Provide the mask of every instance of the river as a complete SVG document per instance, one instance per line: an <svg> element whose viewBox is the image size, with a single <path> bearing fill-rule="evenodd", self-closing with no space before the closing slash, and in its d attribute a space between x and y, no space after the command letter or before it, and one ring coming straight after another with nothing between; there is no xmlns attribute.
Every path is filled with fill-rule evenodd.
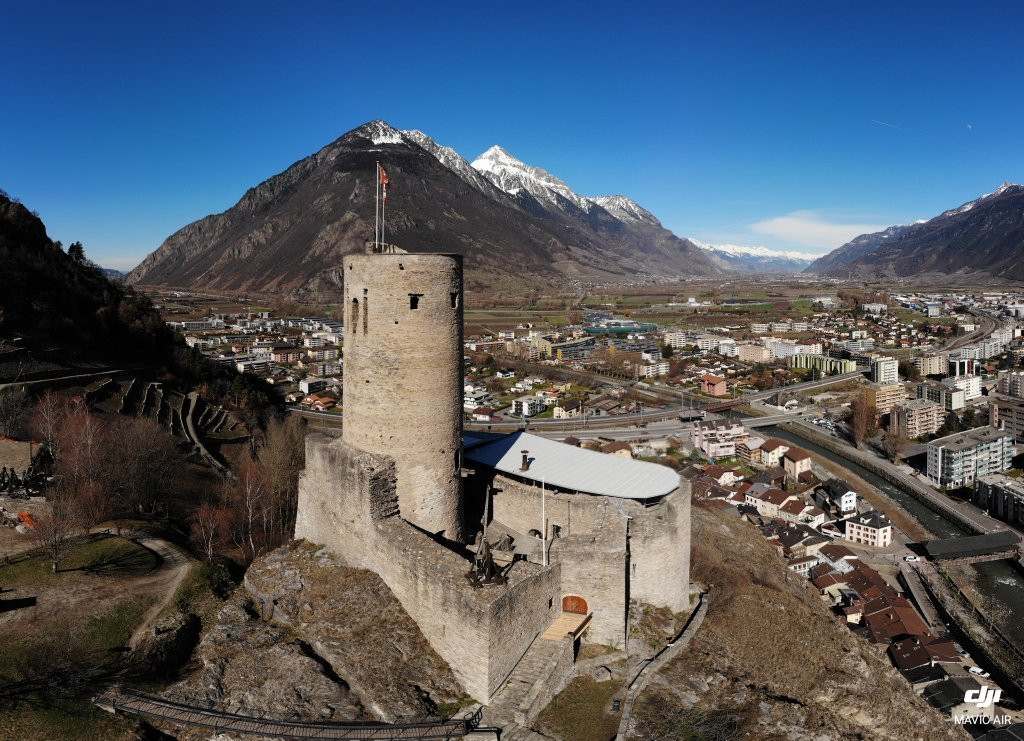
<svg viewBox="0 0 1024 741"><path fill-rule="evenodd" d="M938 537L957 537L971 534L867 469L784 429L775 426L760 429L760 433L784 439L845 467L884 493L899 504L926 528ZM994 561L972 565L977 572L976 588L978 592L1010 611L1014 615L1024 615L1024 578L1015 567L1004 561ZM1011 621L1012 625L1006 626L1007 633L1020 645L1024 646L1024 621Z"/></svg>

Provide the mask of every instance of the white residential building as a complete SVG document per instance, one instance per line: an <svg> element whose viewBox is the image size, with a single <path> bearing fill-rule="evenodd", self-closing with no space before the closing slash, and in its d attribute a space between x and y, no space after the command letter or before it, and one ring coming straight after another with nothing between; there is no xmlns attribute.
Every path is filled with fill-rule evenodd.
<svg viewBox="0 0 1024 741"><path fill-rule="evenodd" d="M938 485L946 487L959 487L972 484L978 477L1001 472L1010 468L1014 453L1013 434L990 426L957 433L929 442L927 446L927 477Z"/></svg>
<svg viewBox="0 0 1024 741"><path fill-rule="evenodd" d="M513 401L512 411L514 416L531 417L544 411L548 408L544 400L536 396L529 395L518 398Z"/></svg>
<svg viewBox="0 0 1024 741"><path fill-rule="evenodd" d="M899 379L898 370L898 361L894 358L884 357L874 358L871 364L871 381L875 383L886 385L898 383Z"/></svg>
<svg viewBox="0 0 1024 741"><path fill-rule="evenodd" d="M740 423L711 421L709 422L699 422L694 426L692 436L694 447L699 449L707 456L712 459L735 455L737 443L749 437L749 433Z"/></svg>
<svg viewBox="0 0 1024 741"><path fill-rule="evenodd" d="M941 405L945 411L956 411L964 408L966 400L964 391L956 387L933 381L920 382L916 387L917 398L933 401Z"/></svg>
<svg viewBox="0 0 1024 741"><path fill-rule="evenodd" d="M963 391L965 402L982 396L981 387L982 389L981 376L957 376L944 379L940 382L948 386L957 388Z"/></svg>
<svg viewBox="0 0 1024 741"><path fill-rule="evenodd" d="M858 515L845 521L845 539L851 542L881 548L891 545L893 536L891 523L885 514L875 511L870 511Z"/></svg>

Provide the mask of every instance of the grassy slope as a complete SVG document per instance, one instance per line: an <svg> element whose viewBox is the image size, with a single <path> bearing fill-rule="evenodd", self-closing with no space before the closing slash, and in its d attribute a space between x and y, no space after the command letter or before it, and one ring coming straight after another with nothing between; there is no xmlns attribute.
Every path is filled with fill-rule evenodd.
<svg viewBox="0 0 1024 741"><path fill-rule="evenodd" d="M153 553L127 540L113 537L78 541L55 575L47 558L36 552L27 553L10 566L0 567L0 584L15 592L3 594L8 599L40 594L39 607L3 614L3 639L0 643L0 738L35 740L101 738L110 741L135 738L138 726L135 720L110 715L94 707L90 700L116 667L122 650L136 625L153 602L153 597L132 594L129 585L133 579L149 574L159 565ZM83 598L80 602L43 599L42 595L55 592ZM114 594L97 601L89 598L90 593L114 586Z"/></svg>
<svg viewBox="0 0 1024 741"><path fill-rule="evenodd" d="M804 578L786 573L783 563L753 527L725 513L708 510L695 503L693 510L694 552L693 579L715 587L707 618L686 651L666 667L638 703L637 716L643 737L717 738L746 733L765 739L788 729L806 737L822 733L832 738L963 738L922 701L892 667L885 654L852 633L843 622L830 612Z"/></svg>

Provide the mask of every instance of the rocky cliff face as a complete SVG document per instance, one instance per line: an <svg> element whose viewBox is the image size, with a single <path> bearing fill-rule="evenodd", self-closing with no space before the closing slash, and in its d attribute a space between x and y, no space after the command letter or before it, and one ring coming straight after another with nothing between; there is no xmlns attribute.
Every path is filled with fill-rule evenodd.
<svg viewBox="0 0 1024 741"><path fill-rule="evenodd" d="M401 132L378 120L354 130L249 191L228 211L201 219L177 231L126 277L129 283L215 289L337 296L343 255L359 251L374 232L376 163L385 165L391 181L387 200L385 239L412 252L457 252L467 256L467 288L484 289L496 284L555 285L570 279L633 279L721 274L721 266L686 240L675 236L652 218L636 218L636 209L624 209L618 200L606 203L612 210L572 192L553 176L529 190L517 190L473 167L456 153L417 131Z"/></svg>
<svg viewBox="0 0 1024 741"><path fill-rule="evenodd" d="M205 632L192 658L197 670L165 692L169 700L240 714L308 721L378 720L388 722L420 720L438 716L447 707L449 711L463 699L462 690L446 663L436 654L380 578L372 573L348 567L323 551L299 541L255 560L246 574L244 591L222 607L213 626Z"/></svg>
<svg viewBox="0 0 1024 741"><path fill-rule="evenodd" d="M1010 280L1024 280L1024 187L1007 183L992 193L919 223L891 227L881 232L860 236L811 264L807 272L837 277L872 279L884 279L955 274L995 277Z"/></svg>

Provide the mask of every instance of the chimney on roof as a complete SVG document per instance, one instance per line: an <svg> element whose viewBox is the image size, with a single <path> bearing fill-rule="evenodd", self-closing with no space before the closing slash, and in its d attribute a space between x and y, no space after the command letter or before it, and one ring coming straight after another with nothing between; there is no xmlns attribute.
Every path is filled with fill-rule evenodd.
<svg viewBox="0 0 1024 741"><path fill-rule="evenodd" d="M529 450L522 450L522 460L521 471L528 471L530 466L529 457Z"/></svg>

